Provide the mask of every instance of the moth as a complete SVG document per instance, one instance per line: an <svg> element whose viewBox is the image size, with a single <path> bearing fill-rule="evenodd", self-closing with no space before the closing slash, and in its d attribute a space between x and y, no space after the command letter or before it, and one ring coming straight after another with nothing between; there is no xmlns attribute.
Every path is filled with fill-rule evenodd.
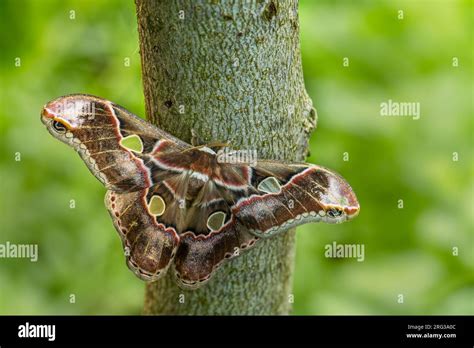
<svg viewBox="0 0 474 348"><path fill-rule="evenodd" d="M91 172L106 188L105 203L124 248L128 267L142 280L155 281L165 274L171 265L179 286L194 289L207 282L220 265L256 245L262 239L274 236L296 226L311 222L340 223L351 219L359 213L359 204L353 190L341 176L323 167L305 163L291 164L270 160L259 160L251 164L225 160L210 146L193 146L178 139L131 113L115 103L90 95L76 94L58 98L46 104L41 113L41 120L51 135L72 147L77 151Z"/></svg>

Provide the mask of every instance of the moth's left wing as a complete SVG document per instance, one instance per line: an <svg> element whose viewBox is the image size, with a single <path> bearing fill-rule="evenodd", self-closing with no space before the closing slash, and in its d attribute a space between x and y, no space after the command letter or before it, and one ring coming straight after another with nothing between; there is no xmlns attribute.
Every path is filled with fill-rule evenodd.
<svg viewBox="0 0 474 348"><path fill-rule="evenodd" d="M302 164L287 164L275 161L260 161L252 170L251 185L255 192L247 197L240 198L232 208L233 214L240 223L248 229L251 233L260 237L268 237L287 230L293 227L310 222L340 223L350 219L357 215L359 211L359 204L351 187L342 177L328 169L316 165Z"/></svg>
<svg viewBox="0 0 474 348"><path fill-rule="evenodd" d="M222 213L227 222L216 230L206 230L198 225L188 225L192 230L180 235L181 240L174 263L176 275L179 283L182 287L195 288L205 283L222 263L255 245L260 237L269 237L305 223L322 221L329 223L337 223L345 221L357 215L359 208L357 200L351 188L343 178L331 171L319 166L303 164L287 164L274 161L262 161L254 168L231 165L221 167L219 180L207 181L212 188L205 191L200 200L202 205L193 216L195 221L209 221L216 214Z"/></svg>
<svg viewBox="0 0 474 348"><path fill-rule="evenodd" d="M259 238L249 233L239 222L232 218L220 230L212 232L207 235L196 235L192 232L187 232L181 235L180 243L174 263L175 274L179 285L183 288L195 289L207 282L218 268L226 261L238 256L243 252L250 249L258 242Z"/></svg>

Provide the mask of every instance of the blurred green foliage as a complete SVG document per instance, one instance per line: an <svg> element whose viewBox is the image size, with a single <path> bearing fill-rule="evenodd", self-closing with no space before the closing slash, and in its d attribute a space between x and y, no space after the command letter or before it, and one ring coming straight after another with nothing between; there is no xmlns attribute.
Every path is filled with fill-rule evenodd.
<svg viewBox="0 0 474 348"><path fill-rule="evenodd" d="M318 128L311 140L311 162L329 167L343 174L353 186L361 203L361 215L350 223L339 225L310 224L299 228L294 279L294 314L474 314L473 175L472 1L315 1L305 0L300 3L301 44L306 85L319 114ZM144 285L125 266L120 242L102 202L105 191L70 148L59 143L48 134L39 120L41 105L58 96L78 92L95 94L119 103L138 115L144 115L135 9L132 1L50 1L0 1L1 63L0 243L39 243L39 260L35 263L19 259L0 259L0 314L132 314L141 312ZM421 103L421 119L380 116L380 103L389 100ZM365 244L365 260L324 258L324 246L333 242ZM404 294L404 303L398 303L398 294ZM457 57L460 66L453 67L453 57ZM459 248L459 256L453 256L453 247ZM344 57L349 58L349 66L343 66ZM459 160L453 161L453 152L458 152ZM75 209L70 208L70 199L75 200ZM75 304L70 303L70 295L75 295ZM397 208L401 198L405 208ZM14 161L19 152L22 161Z"/></svg>

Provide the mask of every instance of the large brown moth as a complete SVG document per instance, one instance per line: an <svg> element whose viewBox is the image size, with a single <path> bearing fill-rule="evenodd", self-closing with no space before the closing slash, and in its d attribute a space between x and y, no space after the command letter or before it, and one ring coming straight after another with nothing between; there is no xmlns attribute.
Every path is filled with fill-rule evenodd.
<svg viewBox="0 0 474 348"><path fill-rule="evenodd" d="M359 203L349 184L337 174L320 166L308 164L290 164L263 159L251 164L220 161L215 151L208 146L192 146L172 136L110 101L88 95L77 94L58 98L45 105L41 114L41 120L52 135L75 149L91 171L107 188L105 203L123 243L128 267L140 278L146 281L154 281L160 278L171 264L179 286L186 288L197 288L207 281L222 263L253 247L262 238L268 238L295 226L310 222L340 223L355 217L359 211Z"/></svg>

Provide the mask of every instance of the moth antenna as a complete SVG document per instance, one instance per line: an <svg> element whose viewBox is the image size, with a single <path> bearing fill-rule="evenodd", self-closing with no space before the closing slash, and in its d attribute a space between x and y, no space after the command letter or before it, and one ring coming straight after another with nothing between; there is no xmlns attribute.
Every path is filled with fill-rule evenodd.
<svg viewBox="0 0 474 348"><path fill-rule="evenodd" d="M198 150L206 147L211 148L224 148L229 146L231 144L228 142L209 142L211 143L194 146L184 149L181 150L180 153L184 153L189 151Z"/></svg>

